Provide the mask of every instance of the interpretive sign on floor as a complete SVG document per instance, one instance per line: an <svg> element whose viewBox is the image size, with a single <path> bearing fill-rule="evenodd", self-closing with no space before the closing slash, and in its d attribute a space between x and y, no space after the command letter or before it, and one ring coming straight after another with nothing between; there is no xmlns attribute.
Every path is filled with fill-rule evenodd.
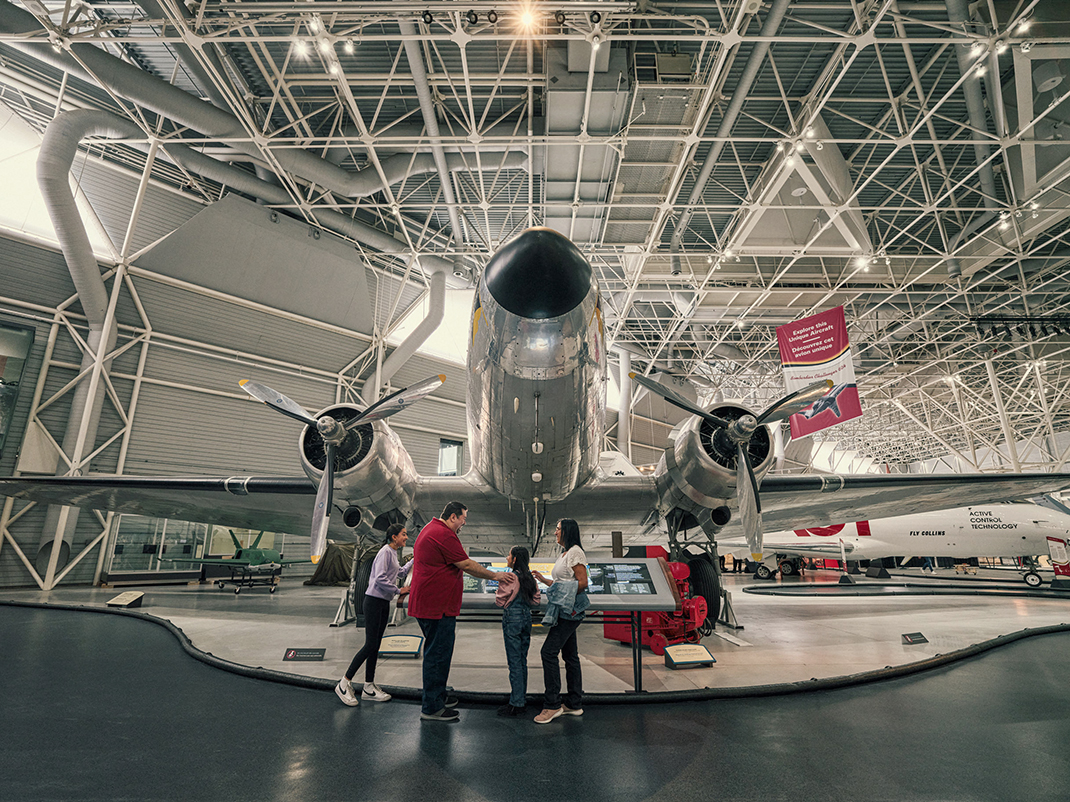
<svg viewBox="0 0 1070 802"><path fill-rule="evenodd" d="M137 608L141 607L144 593L135 591L127 591L116 596L106 602L106 606L110 607Z"/></svg>
<svg viewBox="0 0 1070 802"><path fill-rule="evenodd" d="M326 648L288 648L285 652L283 660L288 661L320 661L324 660Z"/></svg>
<svg viewBox="0 0 1070 802"><path fill-rule="evenodd" d="M423 641L423 636L407 635L395 635L382 638L379 652L379 656L396 657L404 657L415 658L419 657Z"/></svg>
<svg viewBox="0 0 1070 802"><path fill-rule="evenodd" d="M919 632L915 633L907 633L902 635L902 643L905 645L911 645L924 643L928 643L927 638L922 633Z"/></svg>
<svg viewBox="0 0 1070 802"><path fill-rule="evenodd" d="M672 669L692 668L711 665L717 661L703 644L688 644L684 643L667 646L665 650L665 665Z"/></svg>

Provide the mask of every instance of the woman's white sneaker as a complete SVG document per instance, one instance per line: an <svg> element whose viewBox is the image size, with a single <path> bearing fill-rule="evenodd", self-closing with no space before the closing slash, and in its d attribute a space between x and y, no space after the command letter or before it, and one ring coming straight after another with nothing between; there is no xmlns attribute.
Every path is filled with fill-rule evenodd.
<svg viewBox="0 0 1070 802"><path fill-rule="evenodd" d="M356 695L351 684L348 680L342 679L335 687L335 693L346 706L359 706L359 700Z"/></svg>
<svg viewBox="0 0 1070 802"><path fill-rule="evenodd" d="M390 700L392 696L381 689L374 683L365 681L361 695L364 700L370 701L385 702Z"/></svg>

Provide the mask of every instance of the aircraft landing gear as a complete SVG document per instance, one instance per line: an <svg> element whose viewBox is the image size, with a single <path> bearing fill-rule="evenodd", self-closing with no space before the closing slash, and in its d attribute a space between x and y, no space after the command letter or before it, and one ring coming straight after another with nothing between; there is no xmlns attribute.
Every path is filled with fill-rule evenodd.
<svg viewBox="0 0 1070 802"><path fill-rule="evenodd" d="M1038 588L1042 586L1043 582L1042 577L1034 571L1029 571L1023 575L1023 579L1030 588Z"/></svg>
<svg viewBox="0 0 1070 802"><path fill-rule="evenodd" d="M772 579L774 575L774 571L767 565L763 563L759 563L756 567L755 576L758 579L765 580Z"/></svg>

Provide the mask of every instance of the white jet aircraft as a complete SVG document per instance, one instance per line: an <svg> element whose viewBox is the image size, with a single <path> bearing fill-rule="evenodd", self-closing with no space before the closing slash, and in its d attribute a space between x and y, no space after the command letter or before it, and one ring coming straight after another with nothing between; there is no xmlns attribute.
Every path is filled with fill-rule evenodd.
<svg viewBox="0 0 1070 802"><path fill-rule="evenodd" d="M964 557L1031 557L1049 553L1049 536L1065 541L1070 537L1070 515L1029 503L976 506L772 533L765 536L764 545L768 556L757 566L756 577L769 579L778 568L787 576L797 571L797 563L790 558L809 558L866 560L897 556ZM718 538L719 552L741 559L750 555L744 537ZM1040 575L1031 567L1023 573L1023 579L1033 588L1043 583Z"/></svg>

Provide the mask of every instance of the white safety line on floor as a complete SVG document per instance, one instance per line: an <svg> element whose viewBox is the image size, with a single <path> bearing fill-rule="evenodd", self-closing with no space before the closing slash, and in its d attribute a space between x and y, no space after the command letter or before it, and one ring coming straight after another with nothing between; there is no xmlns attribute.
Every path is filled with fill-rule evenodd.
<svg viewBox="0 0 1070 802"><path fill-rule="evenodd" d="M712 634L738 646L748 647L754 645L726 632L715 630Z"/></svg>

